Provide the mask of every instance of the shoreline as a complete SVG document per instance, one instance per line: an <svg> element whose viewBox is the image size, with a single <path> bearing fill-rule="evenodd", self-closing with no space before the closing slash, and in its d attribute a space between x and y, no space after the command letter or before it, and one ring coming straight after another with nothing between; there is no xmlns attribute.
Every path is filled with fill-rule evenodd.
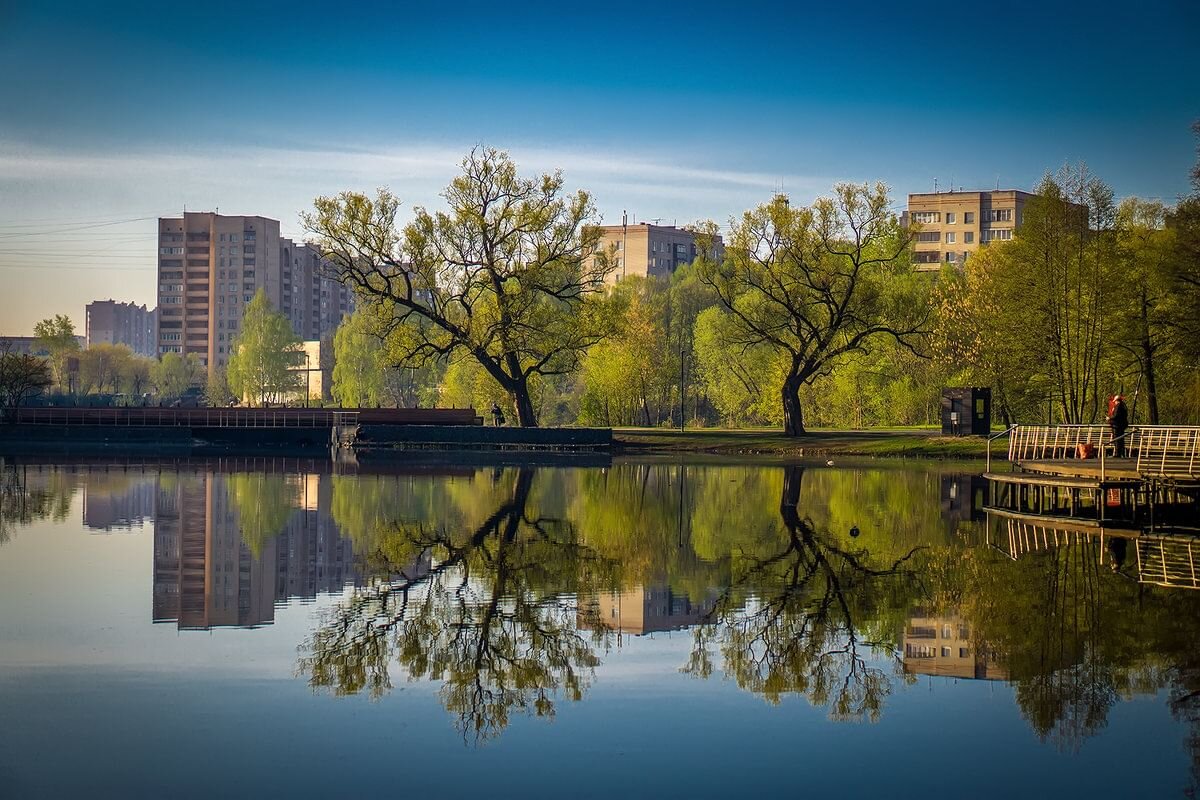
<svg viewBox="0 0 1200 800"><path fill-rule="evenodd" d="M815 430L794 438L772 430L743 430L699 429L680 431L676 429L613 428L613 455L662 455L690 453L808 458L826 457L831 455L882 458L916 458L938 460L984 459L987 455L987 440L980 436L944 437L934 430L873 430L851 431ZM1007 442L1001 439L992 443L993 456L1007 454Z"/></svg>

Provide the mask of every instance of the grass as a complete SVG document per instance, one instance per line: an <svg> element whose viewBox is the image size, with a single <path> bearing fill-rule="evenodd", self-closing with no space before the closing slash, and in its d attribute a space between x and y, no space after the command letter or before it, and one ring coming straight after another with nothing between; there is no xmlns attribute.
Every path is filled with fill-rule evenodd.
<svg viewBox="0 0 1200 800"><path fill-rule="evenodd" d="M617 428L613 430L614 448L626 453L677 453L688 452L792 456L818 456L841 455L888 457L912 457L950 459L982 458L986 456L986 441L979 437L943 437L938 430L914 428L852 431L816 430L795 438L785 436L777 429L691 429L681 432L676 429L652 428ZM997 454L1007 447L1006 441L993 442L993 453Z"/></svg>

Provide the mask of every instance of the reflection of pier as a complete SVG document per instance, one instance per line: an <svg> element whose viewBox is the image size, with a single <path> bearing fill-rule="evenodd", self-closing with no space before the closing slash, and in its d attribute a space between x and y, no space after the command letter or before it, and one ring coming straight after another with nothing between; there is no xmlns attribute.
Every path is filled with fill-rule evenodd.
<svg viewBox="0 0 1200 800"><path fill-rule="evenodd" d="M684 629L700 623L713 608L714 602L709 598L698 604L694 603L685 595L676 594L666 585L640 586L618 592L603 592L579 598L578 627L606 629L636 635Z"/></svg>
<svg viewBox="0 0 1200 800"><path fill-rule="evenodd" d="M1119 527L1080 524L1065 520L1053 522L999 512L989 512L999 521L1000 535L993 536L993 524L989 519L987 543L1015 560L1026 554L1071 546L1098 546L1101 564L1108 563L1114 569L1121 569L1129 562L1131 549L1138 582L1174 588L1200 588L1200 538L1186 534L1166 534Z"/></svg>

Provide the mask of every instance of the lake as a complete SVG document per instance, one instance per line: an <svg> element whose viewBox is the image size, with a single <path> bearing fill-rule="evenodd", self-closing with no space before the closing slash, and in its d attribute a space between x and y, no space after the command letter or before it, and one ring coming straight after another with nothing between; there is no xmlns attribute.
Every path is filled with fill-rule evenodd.
<svg viewBox="0 0 1200 800"><path fill-rule="evenodd" d="M425 797L1034 796L1167 797L1196 792L1200 771L1200 591L1155 578L1168 551L1074 531L1032 530L983 513L984 485L973 468L907 462L767 465L725 461L631 460L544 467L417 460L371 467L308 459L3 459L0 472L0 797L420 796Z"/></svg>

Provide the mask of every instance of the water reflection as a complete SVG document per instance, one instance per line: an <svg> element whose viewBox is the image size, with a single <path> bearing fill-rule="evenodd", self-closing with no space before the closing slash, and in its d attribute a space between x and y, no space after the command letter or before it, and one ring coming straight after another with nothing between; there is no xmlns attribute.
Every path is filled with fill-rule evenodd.
<svg viewBox="0 0 1200 800"><path fill-rule="evenodd" d="M887 713L889 697L917 679L984 680L1006 683L1033 733L1069 753L1105 728L1118 702L1165 691L1172 714L1191 725L1190 754L1200 764L1200 593L1187 588L1181 559L1196 546L1191 540L1018 527L1011 519L983 517L981 484L969 474L884 467L846 469L619 463L608 468L414 467L385 474L337 474L327 465L224 463L149 464L127 472L3 464L0 473L0 543L37 518L64 519L81 489L84 526L111 531L153 518L152 619L184 629L267 626L287 601L336 594L300 645L298 674L318 691L382 697L399 681L435 681L441 703L468 741L497 737L517 715L552 717L563 703L585 699L602 666L633 639L686 630L687 652L673 666L699 681L721 677L770 703L801 696L837 720L877 720Z"/></svg>
<svg viewBox="0 0 1200 800"><path fill-rule="evenodd" d="M276 605L295 598L312 599L320 593L337 592L360 579L351 542L341 536L329 512L332 489L330 476L182 470L158 475L155 481L153 619L157 623L176 623L180 629L206 629L225 626L254 627L273 622Z"/></svg>

